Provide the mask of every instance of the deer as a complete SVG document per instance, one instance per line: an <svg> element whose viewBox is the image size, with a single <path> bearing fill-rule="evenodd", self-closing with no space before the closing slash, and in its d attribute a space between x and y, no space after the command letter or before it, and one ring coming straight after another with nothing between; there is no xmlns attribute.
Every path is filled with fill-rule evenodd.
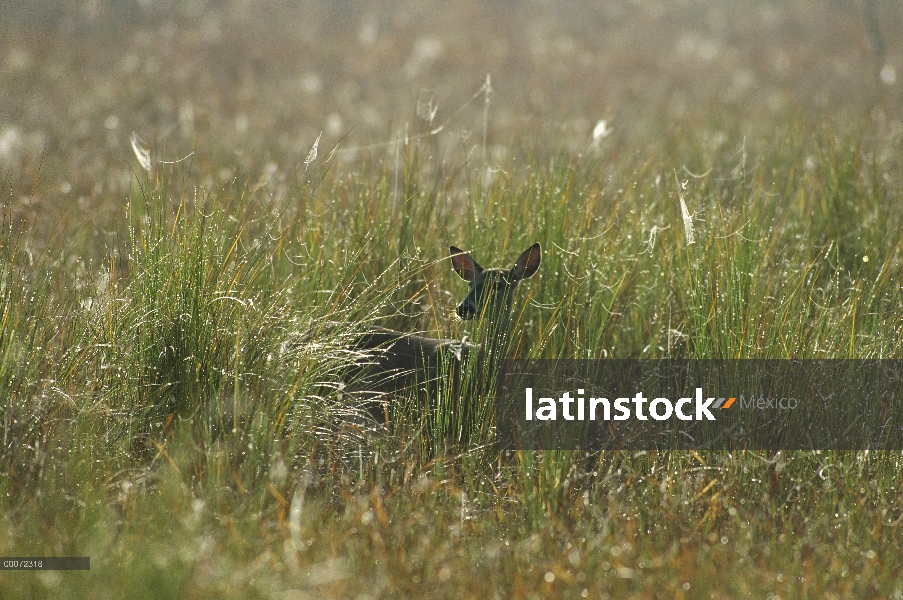
<svg viewBox="0 0 903 600"><path fill-rule="evenodd" d="M475 372L480 380L488 379L504 358L509 341L514 292L520 282L533 277L541 263L541 248L539 243L535 243L518 257L511 268L484 268L467 253L454 246L450 246L450 258L454 272L469 285L469 293L455 310L457 317L463 321L477 321L478 343L455 340L442 340L380 327L370 327L359 335L353 348L362 354L363 376L351 387L373 393L383 400L369 404L368 411L377 422L384 423L389 421L388 406L384 399L389 395L420 386L430 394L434 394L445 369L449 369L454 383L458 381L469 360L477 360Z"/></svg>

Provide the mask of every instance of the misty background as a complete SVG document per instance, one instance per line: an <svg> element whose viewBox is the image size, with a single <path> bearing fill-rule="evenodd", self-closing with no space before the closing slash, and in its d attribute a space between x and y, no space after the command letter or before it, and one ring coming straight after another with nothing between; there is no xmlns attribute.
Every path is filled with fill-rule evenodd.
<svg viewBox="0 0 903 600"><path fill-rule="evenodd" d="M227 1L71 0L6 3L0 10L0 167L18 178L53 172L51 186L90 210L94 198L105 192L125 193L132 177L130 135L136 132L161 159L175 160L197 150L212 156L226 180L237 170L267 170L288 181L321 133L321 153L339 144L339 158L354 162L362 149L393 148L412 137L434 139L438 154L483 152L484 134L488 161L501 164L520 148L549 147L581 152L605 136L608 152L647 147L675 128L711 129L713 144L794 120L846 119L870 114L899 129L903 67L903 5L881 0L808 0L737 2L723 0L570 2L481 0L439 2L235 0Z"/></svg>

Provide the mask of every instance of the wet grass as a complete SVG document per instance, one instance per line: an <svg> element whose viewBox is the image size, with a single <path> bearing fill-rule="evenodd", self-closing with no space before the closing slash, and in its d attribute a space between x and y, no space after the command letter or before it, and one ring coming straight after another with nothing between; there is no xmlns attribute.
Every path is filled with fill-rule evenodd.
<svg viewBox="0 0 903 600"><path fill-rule="evenodd" d="M355 332L373 324L445 338L479 337L453 314L467 287L450 271L448 245L470 251L486 266L505 266L534 241L543 243L543 267L518 289L510 353L534 358L900 358L903 341L903 133L899 120L899 12L889 3L829 3L815 12L806 0L772 3L570 2L567 10L541 2L345 3L33 2L6 9L0 33L0 556L91 556L90 572L0 573L1 598L589 597L594 598L903 598L903 469L901 452L498 452L494 447L491 396L465 375L463 394L394 398L392 431L370 431L359 399L342 386ZM148 140L146 168L133 158L131 133Z"/></svg>
<svg viewBox="0 0 903 600"><path fill-rule="evenodd" d="M537 240L545 246L541 272L519 290L511 352L518 356L548 358L900 358L903 341L900 132L866 119L853 125L808 125L791 116L775 133L731 137L707 126L670 132L658 145L628 154L615 142L584 153L532 147L490 170L478 155L449 165L431 139L412 141L393 154L375 150L350 163L325 150L277 192L256 173L238 173L222 184L208 185L218 163L199 147L193 161L134 171L127 202L99 247L96 236L46 237L9 209L25 190L8 178L0 262L0 394L2 419L0 555L88 555L91 572L6 573L0 579L2 597L650 597L902 597L900 452L716 452L500 453L492 448L492 423L455 421L445 410L449 402L474 402L469 414L490 414L488 394L443 399L398 398L392 431L373 436L354 415L361 407L338 383L350 359L347 339L369 322L444 337L477 336L454 318L452 309L465 291L444 260L450 243L500 266Z"/></svg>

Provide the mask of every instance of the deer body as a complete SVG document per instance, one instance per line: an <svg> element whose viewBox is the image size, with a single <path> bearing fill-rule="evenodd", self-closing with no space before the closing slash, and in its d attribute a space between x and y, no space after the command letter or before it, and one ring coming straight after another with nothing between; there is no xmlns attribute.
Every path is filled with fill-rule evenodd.
<svg viewBox="0 0 903 600"><path fill-rule="evenodd" d="M371 327L360 335L354 348L367 357L363 362L366 375L354 386L360 390L380 394L393 393L420 386L431 392L437 388L438 380L448 368L456 384L463 367L470 360L476 359L480 380L495 368L507 350L514 291L520 281L532 277L541 262L541 246L537 243L522 253L511 269L484 269L468 254L453 246L449 250L454 271L470 285L469 295L456 308L456 315L463 320L477 320L479 332L479 344L453 340L441 340L384 328ZM369 411L379 421L386 421L386 408L383 402Z"/></svg>

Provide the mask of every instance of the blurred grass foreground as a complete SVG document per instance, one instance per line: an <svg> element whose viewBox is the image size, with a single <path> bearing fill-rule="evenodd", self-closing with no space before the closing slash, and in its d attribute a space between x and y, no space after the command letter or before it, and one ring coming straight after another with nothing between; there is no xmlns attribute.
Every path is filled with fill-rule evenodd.
<svg viewBox="0 0 903 600"><path fill-rule="evenodd" d="M450 339L478 336L452 310L466 292L445 258L452 243L499 267L537 240L543 244L543 269L518 290L509 354L523 358L903 358L903 93L903 9L889 1L526 3L458 0L449 3L93 0L5 4L0 10L0 556L90 556L91 571L2 572L2 598L311 598L316 597L903 598L903 457L900 452L498 452L491 420L457 417L491 413L489 393L393 397L391 428L374 426L344 384L354 336L373 324Z"/></svg>

